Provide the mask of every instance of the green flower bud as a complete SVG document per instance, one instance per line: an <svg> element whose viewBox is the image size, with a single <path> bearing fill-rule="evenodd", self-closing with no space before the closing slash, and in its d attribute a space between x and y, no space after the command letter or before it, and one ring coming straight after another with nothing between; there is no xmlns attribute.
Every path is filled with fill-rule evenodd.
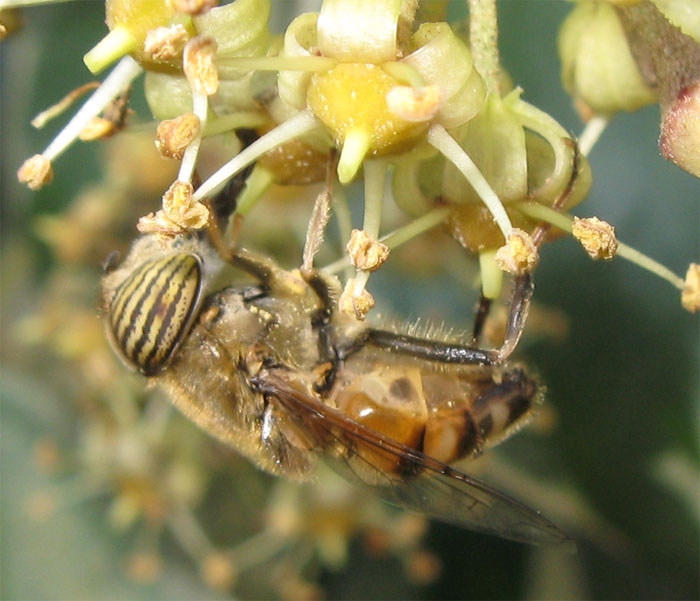
<svg viewBox="0 0 700 601"><path fill-rule="evenodd" d="M658 10L667 18L670 23L679 28L682 32L700 43L700 3L696 0L651 0Z"/></svg>
<svg viewBox="0 0 700 601"><path fill-rule="evenodd" d="M620 111L633 111L656 101L656 95L644 82L629 48L627 40L615 8L606 2L595 0L583 0L574 8L561 27L558 42L560 58L562 62L562 80L567 92L595 113L608 114Z"/></svg>

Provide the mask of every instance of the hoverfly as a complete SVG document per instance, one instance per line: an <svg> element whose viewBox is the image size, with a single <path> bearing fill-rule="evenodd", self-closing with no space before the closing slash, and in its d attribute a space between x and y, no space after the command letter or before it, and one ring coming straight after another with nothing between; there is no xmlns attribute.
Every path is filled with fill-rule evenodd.
<svg viewBox="0 0 700 601"><path fill-rule="evenodd" d="M516 280L506 343L500 352L410 335L400 329L380 330L332 309L341 287L334 277L283 270L271 261L240 252L230 262L255 278L255 284L210 290L222 262L209 241L193 234L165 241L149 234L136 240L123 263L103 278L103 304L109 337L122 360L164 390L179 410L210 434L237 449L265 471L299 480L309 479L320 455L345 477L374 489L384 499L443 521L517 541L572 546L571 540L542 515L489 485L448 465L475 455L523 425L541 397L540 385L519 365L502 361L519 338L532 289L529 275Z"/></svg>

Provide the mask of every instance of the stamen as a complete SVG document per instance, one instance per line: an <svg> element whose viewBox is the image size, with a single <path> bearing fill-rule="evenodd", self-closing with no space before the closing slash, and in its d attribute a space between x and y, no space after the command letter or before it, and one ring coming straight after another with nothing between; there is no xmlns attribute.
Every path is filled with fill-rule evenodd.
<svg viewBox="0 0 700 601"><path fill-rule="evenodd" d="M303 135L318 127L319 123L309 111L301 111L260 138L237 155L217 171L197 189L194 195L194 200L200 200L215 192L228 180L269 150L290 140Z"/></svg>
<svg viewBox="0 0 700 601"><path fill-rule="evenodd" d="M352 232L349 240L346 246L346 250L352 263L358 270L371 272L376 270L388 259L389 253L388 247L375 239L369 236L366 231L354 229Z"/></svg>
<svg viewBox="0 0 700 601"><path fill-rule="evenodd" d="M83 129L97 116L141 73L142 69L135 60L128 56L123 58L120 62L99 87L63 129L49 145L42 154L48 159L53 161L77 139Z"/></svg>
<svg viewBox="0 0 700 601"><path fill-rule="evenodd" d="M191 182L194 172L202 139L202 130L204 126L205 128L208 109L208 97L193 90L193 111L195 115L199 120L200 126L196 134L188 145L183 156L178 175L178 180L182 181Z"/></svg>
<svg viewBox="0 0 700 601"><path fill-rule="evenodd" d="M437 149L450 161L454 164L472 186L489 210L507 241L512 227L511 222L505 209L497 195L467 153L462 149L454 138L441 126L436 124L428 130L427 138L429 143Z"/></svg>
<svg viewBox="0 0 700 601"><path fill-rule="evenodd" d="M52 164L44 155L37 154L24 161L17 173L17 178L20 183L26 183L31 190L38 190L52 181L54 176Z"/></svg>
<svg viewBox="0 0 700 601"><path fill-rule="evenodd" d="M615 234L615 228L610 224L595 217L581 219L575 216L572 223L572 234L581 244L592 259L596 260L600 259L611 260L617 252L618 244Z"/></svg>
<svg viewBox="0 0 700 601"><path fill-rule="evenodd" d="M157 127L155 144L162 156L181 160L188 146L196 137L201 131L200 119L193 113L185 113L173 119L162 121Z"/></svg>
<svg viewBox="0 0 700 601"><path fill-rule="evenodd" d="M684 282L682 278L663 265L624 243L618 241L617 255L633 263L667 281L677 289L683 290ZM515 205L518 210L528 216L548 223L568 233L572 233L573 216L561 213L541 204L532 202L522 202Z"/></svg>
<svg viewBox="0 0 700 601"><path fill-rule="evenodd" d="M389 250L393 250L408 241L444 222L445 219L452 209L449 207L437 207L428 212L405 225L398 228L387 235L380 238L379 242L383 243ZM344 257L323 268L323 272L334 273L339 272L350 264L348 257ZM338 190L334 196L338 196ZM344 239L350 236L343 236Z"/></svg>
<svg viewBox="0 0 700 601"><path fill-rule="evenodd" d="M387 165L386 160L376 160L366 161L364 167L365 193L365 203L363 229L363 234L365 238L376 243L380 231ZM365 288L369 278L370 270L364 270L356 264L357 274L352 288L347 288L345 292L351 295L354 311L358 319L364 319L365 314L373 305L366 296ZM353 250L351 246L347 251ZM348 304L351 299L347 299ZM340 159L342 162L342 153Z"/></svg>
<svg viewBox="0 0 700 601"><path fill-rule="evenodd" d="M361 285L359 293L357 290L360 277L364 275L368 275L368 272L360 272L358 279L349 279L338 301L338 307L341 312L354 316L358 321L363 321L366 315L375 306L375 301L372 295L368 291L364 289L364 284Z"/></svg>
<svg viewBox="0 0 700 601"><path fill-rule="evenodd" d="M185 47L183 55L183 69L192 90L193 111L199 120L200 127L196 134L186 148L178 175L178 180L191 183L194 172L202 139L202 131L206 125L208 113L208 97L218 91L219 82L218 73L213 62L213 58L217 48L217 44L211 37L200 36L190 40Z"/></svg>
<svg viewBox="0 0 700 601"><path fill-rule="evenodd" d="M700 265L695 263L691 263L688 268L681 297L681 302L684 308L690 312L694 313L700 311Z"/></svg>
<svg viewBox="0 0 700 601"><path fill-rule="evenodd" d="M610 122L610 116L600 115L597 114L588 120L584 129L579 138L579 150L584 156L588 156L596 143Z"/></svg>
<svg viewBox="0 0 700 601"><path fill-rule="evenodd" d="M523 230L517 228L513 228L508 237L505 245L496 250L495 259L501 270L517 275L522 275L532 272L538 263L539 257L537 248L529 234Z"/></svg>
<svg viewBox="0 0 700 601"><path fill-rule="evenodd" d="M365 190L365 202L363 228L367 234L374 238L378 237L380 229L383 205L387 165L386 161L379 159L365 162L364 170Z"/></svg>
<svg viewBox="0 0 700 601"><path fill-rule="evenodd" d="M168 27L159 27L147 31L144 42L144 54L148 56L155 62L166 62L175 59L181 55L190 35L182 24L175 24Z"/></svg>

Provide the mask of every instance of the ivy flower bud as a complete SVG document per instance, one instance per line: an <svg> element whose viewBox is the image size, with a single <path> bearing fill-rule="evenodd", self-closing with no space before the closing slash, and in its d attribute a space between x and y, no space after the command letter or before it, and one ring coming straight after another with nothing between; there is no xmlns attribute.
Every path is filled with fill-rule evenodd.
<svg viewBox="0 0 700 601"><path fill-rule="evenodd" d="M700 82L691 87L683 90L678 96L667 108L663 116L659 145L663 155L668 159L695 176L700 178Z"/></svg>
<svg viewBox="0 0 700 601"><path fill-rule="evenodd" d="M562 78L564 86L570 95L596 113L609 114L621 111L633 111L656 101L656 95L645 83L630 50L623 28L614 7L598 0L581 0L569 15L560 29L558 42L560 58L562 63Z"/></svg>
<svg viewBox="0 0 700 601"><path fill-rule="evenodd" d="M700 4L695 0L650 0L670 23L679 29L686 35L692 38L700 44Z"/></svg>

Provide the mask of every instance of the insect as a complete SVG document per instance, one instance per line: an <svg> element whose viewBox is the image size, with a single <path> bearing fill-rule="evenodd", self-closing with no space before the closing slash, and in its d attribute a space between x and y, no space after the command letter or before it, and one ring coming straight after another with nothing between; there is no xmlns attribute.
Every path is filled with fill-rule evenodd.
<svg viewBox="0 0 700 601"><path fill-rule="evenodd" d="M537 512L487 484L448 465L477 454L524 424L541 396L540 385L519 365L502 361L498 351L412 336L398 329L380 330L333 310L340 283L322 274L282 270L271 261L240 252L230 262L255 278L254 284L216 288L214 279L223 262L204 237L191 235L165 242L150 234L137 240L123 263L103 278L103 305L110 339L121 358L165 391L179 410L212 435L239 450L265 471L299 480L309 479L320 456L347 478L370 487L388 501L467 528L523 542L572 546L570 538ZM532 285L526 276L517 280L507 337L514 347L526 312Z"/></svg>

